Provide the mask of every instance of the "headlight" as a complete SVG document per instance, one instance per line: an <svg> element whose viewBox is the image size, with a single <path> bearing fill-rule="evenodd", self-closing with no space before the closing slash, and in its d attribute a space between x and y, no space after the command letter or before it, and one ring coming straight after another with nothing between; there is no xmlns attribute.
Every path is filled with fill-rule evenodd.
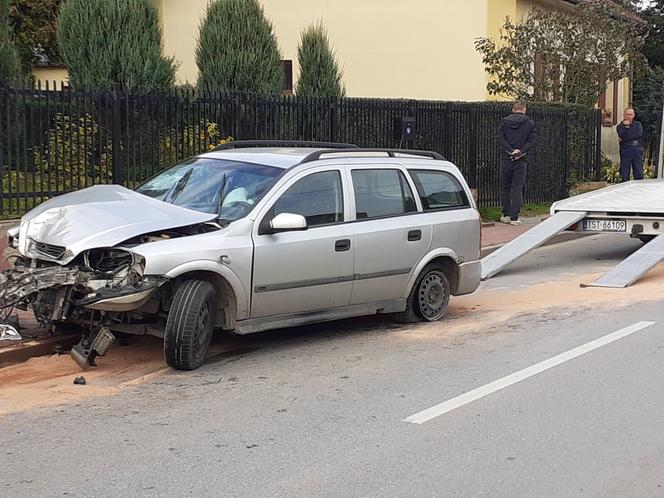
<svg viewBox="0 0 664 498"><path fill-rule="evenodd" d="M137 255L131 252L125 250L112 248L105 248L103 249L95 249L89 250L86 254L86 263L92 270L106 273L110 272L115 273L122 270L131 268L135 270L141 270L144 265L142 256Z"/></svg>
<svg viewBox="0 0 664 498"><path fill-rule="evenodd" d="M20 227L13 227L7 231L7 242L9 247L16 249L18 249L19 243L19 239Z"/></svg>

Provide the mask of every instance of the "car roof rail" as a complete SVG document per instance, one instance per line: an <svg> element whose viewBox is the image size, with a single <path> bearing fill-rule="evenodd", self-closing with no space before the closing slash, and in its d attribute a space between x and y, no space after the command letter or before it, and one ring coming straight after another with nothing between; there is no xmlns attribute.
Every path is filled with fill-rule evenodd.
<svg viewBox="0 0 664 498"><path fill-rule="evenodd" d="M230 150L238 148L265 147L313 147L329 149L354 149L359 147L355 144L331 142L309 141L287 140L232 140L227 143L218 145L211 150L214 151Z"/></svg>
<svg viewBox="0 0 664 498"><path fill-rule="evenodd" d="M397 154L409 155L438 160L446 160L439 152L423 150L401 149L367 148L358 148L338 149L330 149L315 151L303 158L300 164L307 163L320 160L323 155L338 153L349 153L353 154L362 153L384 153L391 158L397 157Z"/></svg>

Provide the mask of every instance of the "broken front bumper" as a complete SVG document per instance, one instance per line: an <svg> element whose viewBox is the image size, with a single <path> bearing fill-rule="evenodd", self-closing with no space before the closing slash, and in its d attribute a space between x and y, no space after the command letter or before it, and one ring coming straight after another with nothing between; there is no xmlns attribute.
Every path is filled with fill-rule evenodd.
<svg viewBox="0 0 664 498"><path fill-rule="evenodd" d="M116 275L104 276L96 275L92 272L75 267L52 266L39 268L17 266L0 272L0 307L4 312L2 319L13 306L25 308L29 302L34 306L40 304L40 293L46 291L57 292L52 312L46 321L56 321L61 318L65 318L65 304L72 305L93 310L120 312L138 309L149 300L152 295L168 278L157 276L145 276L137 274L121 276Z"/></svg>
<svg viewBox="0 0 664 498"><path fill-rule="evenodd" d="M4 308L18 304L33 294L51 288L79 285L88 280L92 273L85 273L76 268L56 267L34 268L17 266L0 272L0 305Z"/></svg>

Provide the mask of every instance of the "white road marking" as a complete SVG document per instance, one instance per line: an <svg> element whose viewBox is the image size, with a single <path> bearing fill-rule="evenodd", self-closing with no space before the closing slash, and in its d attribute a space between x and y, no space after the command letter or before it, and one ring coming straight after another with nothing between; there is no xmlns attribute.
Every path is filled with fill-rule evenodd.
<svg viewBox="0 0 664 498"><path fill-rule="evenodd" d="M424 423L458 408L524 380L582 355L600 348L653 325L658 322L646 321L641 321L560 354L502 378L470 391L444 402L405 418L404 421L419 424Z"/></svg>

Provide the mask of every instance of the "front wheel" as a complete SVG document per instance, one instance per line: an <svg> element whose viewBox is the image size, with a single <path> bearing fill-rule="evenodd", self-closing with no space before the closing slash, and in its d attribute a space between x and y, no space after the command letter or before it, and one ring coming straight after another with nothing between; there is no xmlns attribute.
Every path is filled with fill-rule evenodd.
<svg viewBox="0 0 664 498"><path fill-rule="evenodd" d="M200 280L186 280L177 288L167 319L164 338L164 355L166 363L173 368L180 370L193 370L201 366L204 362L213 333L217 296L213 285L208 282Z"/></svg>
<svg viewBox="0 0 664 498"><path fill-rule="evenodd" d="M449 281L442 266L437 264L430 264L425 267L416 281L407 299L407 307L405 311L397 314L396 317L397 321L404 323L410 323L422 320L431 321L436 321L442 318L446 312L450 297L450 288Z"/></svg>

